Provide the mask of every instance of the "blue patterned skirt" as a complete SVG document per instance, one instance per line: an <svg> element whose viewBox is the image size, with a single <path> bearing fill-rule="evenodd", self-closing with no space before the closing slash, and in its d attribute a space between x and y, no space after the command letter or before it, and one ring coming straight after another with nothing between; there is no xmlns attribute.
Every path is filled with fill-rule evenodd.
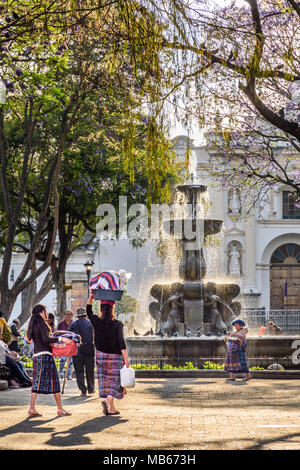
<svg viewBox="0 0 300 470"><path fill-rule="evenodd" d="M120 370L123 366L123 359L122 355L105 353L96 350L96 366L99 389L99 397L105 398L110 395L117 399L122 399L124 396L124 390L121 386L120 377Z"/></svg>
<svg viewBox="0 0 300 470"><path fill-rule="evenodd" d="M247 364L245 350L241 349L237 351L228 351L226 356L225 365L225 370L229 372L236 373L248 373L249 369Z"/></svg>
<svg viewBox="0 0 300 470"><path fill-rule="evenodd" d="M60 392L60 384L56 365L53 356L48 354L43 354L39 356L33 357L33 381L32 392L42 394L52 394Z"/></svg>

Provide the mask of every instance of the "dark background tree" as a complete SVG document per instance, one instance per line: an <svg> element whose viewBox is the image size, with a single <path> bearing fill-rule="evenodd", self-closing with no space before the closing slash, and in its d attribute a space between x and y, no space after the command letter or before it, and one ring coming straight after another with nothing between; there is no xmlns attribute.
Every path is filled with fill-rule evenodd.
<svg viewBox="0 0 300 470"><path fill-rule="evenodd" d="M138 187L135 177L139 175L147 191L147 201L169 195L169 175L174 162L169 142L165 139L163 128L157 120L155 111L148 110L147 122L142 125L141 100L147 99L147 94L153 94L156 86L146 81L149 71L144 64L145 55L140 43L134 45L135 56L133 67L128 38L138 37L138 31L131 32L130 16L121 24L122 16L118 10L110 16L117 30L107 23L107 16L85 16L76 23L75 34L69 24L49 42L46 33L38 38L20 33L22 50L17 40L9 42L10 48L3 65L9 102L1 111L1 178L2 235L5 240L1 276L1 309L9 316L17 296L25 287L32 286L28 301L33 300L32 284L50 265L52 280L56 287L61 309L64 304L64 279L66 262L84 231L91 230L94 222L96 203L109 193L111 201L114 190L128 192L129 185ZM9 290L8 278L13 248L26 252L24 268ZM60 245L60 255L53 256L57 227ZM97 151L108 153L104 166L99 165ZM51 280L48 273L42 292L50 288ZM78 211L80 200L89 211ZM124 176L125 183L116 177L116 172ZM28 45L24 52L24 43L27 39ZM22 61L25 53L28 60Z"/></svg>
<svg viewBox="0 0 300 470"><path fill-rule="evenodd" d="M269 187L281 181L288 185L294 191L299 188L299 171L296 178L294 164L300 153L300 111L298 102L298 116L292 118L288 111L292 94L291 85L300 79L300 51L299 47L300 15L299 2L288 0L248 0L243 4L233 1L222 7L215 0L200 0L188 3L183 0L149 2L160 17L169 26L164 32L162 47L169 51L175 52L168 65L173 72L169 80L169 90L160 98L173 105L178 117L189 131L193 126L209 133L209 150L217 171L220 161L226 160L228 165L225 172L217 172L221 180L226 183L231 174L236 185L238 174L237 169L247 176L247 184L253 184L258 188ZM276 141L281 145L280 152L270 151ZM241 175L240 186L245 185L245 178ZM248 138L251 133L252 137L251 145ZM214 133L216 142L211 142Z"/></svg>

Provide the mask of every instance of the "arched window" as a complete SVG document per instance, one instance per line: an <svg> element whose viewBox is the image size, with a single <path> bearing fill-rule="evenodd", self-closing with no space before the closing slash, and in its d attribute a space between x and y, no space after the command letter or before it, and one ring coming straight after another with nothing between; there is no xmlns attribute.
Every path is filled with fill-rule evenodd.
<svg viewBox="0 0 300 470"><path fill-rule="evenodd" d="M298 245L293 243L290 243L282 245L280 247L275 250L271 258L271 264L283 263L294 264L300 263L300 245Z"/></svg>

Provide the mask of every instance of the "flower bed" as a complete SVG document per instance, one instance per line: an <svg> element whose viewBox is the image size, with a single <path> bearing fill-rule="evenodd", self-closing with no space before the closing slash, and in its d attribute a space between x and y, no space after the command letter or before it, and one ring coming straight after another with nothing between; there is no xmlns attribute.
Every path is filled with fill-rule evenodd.
<svg viewBox="0 0 300 470"><path fill-rule="evenodd" d="M205 369L220 370L224 370L224 364L219 364L211 361L207 361L203 363L203 367L198 367L194 365L190 360L183 365L173 366L170 364L165 364L161 365L157 364L148 364L142 363L132 364L131 367L136 370L198 370L202 368ZM20 356L21 360L24 364L26 369L32 369L32 358L28 358L27 356ZM257 367L251 367L250 370L264 370L264 367L255 366ZM59 364L60 358L58 357L54 357L55 362L57 367L59 368ZM66 364L63 366L66 367Z"/></svg>

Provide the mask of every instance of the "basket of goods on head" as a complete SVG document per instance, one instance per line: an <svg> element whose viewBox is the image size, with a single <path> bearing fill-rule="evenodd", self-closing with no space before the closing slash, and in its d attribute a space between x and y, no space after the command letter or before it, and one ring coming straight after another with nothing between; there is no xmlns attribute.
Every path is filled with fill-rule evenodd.
<svg viewBox="0 0 300 470"><path fill-rule="evenodd" d="M90 290L93 295L95 300L108 301L117 301L121 300L123 294L123 290L128 280L132 275L123 270L118 271L120 272L110 271L105 271L93 276L90 282Z"/></svg>
<svg viewBox="0 0 300 470"><path fill-rule="evenodd" d="M73 356L77 355L78 344L80 343L80 335L74 333L70 331L54 331L56 332L52 335L55 337L63 337L68 339L72 341L69 343L67 343L60 341L56 343L52 343L51 346L53 356L58 357L64 357Z"/></svg>

